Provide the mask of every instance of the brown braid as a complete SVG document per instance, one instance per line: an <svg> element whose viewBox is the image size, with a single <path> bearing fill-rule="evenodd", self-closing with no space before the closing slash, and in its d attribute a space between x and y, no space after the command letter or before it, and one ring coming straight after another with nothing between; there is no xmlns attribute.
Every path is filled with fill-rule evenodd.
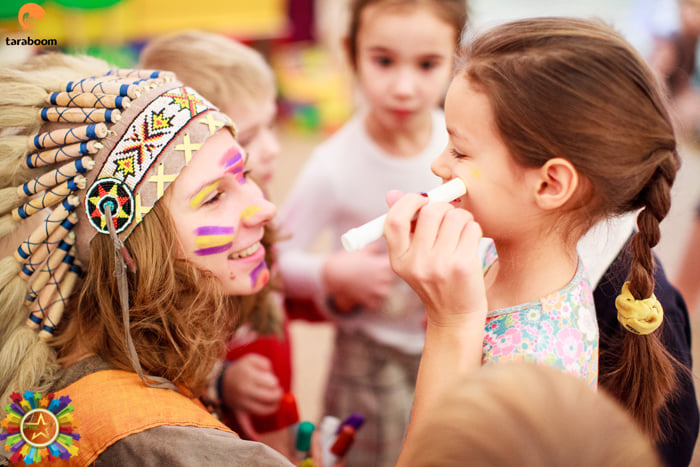
<svg viewBox="0 0 700 467"><path fill-rule="evenodd" d="M664 347L659 337L663 327L648 335L625 334L618 368L606 375L601 375L601 384L627 408L646 432L656 440L661 439L663 434L658 424L657 414L665 405L676 385L678 377L677 370L680 366L673 356ZM629 277L631 293L638 299L650 298L654 290L654 258L651 250L660 240L659 222L665 217L670 208L670 190L681 161L676 151L664 151L664 159L638 197L639 204L644 206L637 219L639 231L633 237L631 243L632 259Z"/></svg>

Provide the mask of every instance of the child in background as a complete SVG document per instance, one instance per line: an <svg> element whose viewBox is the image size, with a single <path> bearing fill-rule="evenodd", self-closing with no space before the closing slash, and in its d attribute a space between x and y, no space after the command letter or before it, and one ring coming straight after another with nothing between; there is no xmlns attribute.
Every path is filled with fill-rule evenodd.
<svg viewBox="0 0 700 467"><path fill-rule="evenodd" d="M618 369L606 381L605 388L621 400L642 428L656 441L664 436L656 415L674 394L679 368L659 340L663 311L653 292L655 283L652 247L659 241L659 224L670 208L670 189L680 164L672 122L655 77L635 50L618 34L598 22L565 18L541 18L517 21L490 29L463 49L463 62L446 95L445 114L451 143L432 165L444 181L460 176L469 188L467 194L452 204L432 204L421 212L412 237L409 221L427 201L418 195L407 195L390 210L385 227L394 269L414 287L430 312L435 309L459 310L484 287L484 306L488 307L484 356L500 347L513 358L530 359L569 370L586 369L595 372L595 356L587 351L596 344L587 336L596 331L591 293L584 280L576 251L577 240L599 219L638 210L638 232L632 237L630 273L616 300L619 320L626 331ZM480 266L479 257L463 256L464 221L472 216L486 235L494 239L498 257L480 283L467 281Z"/></svg>
<svg viewBox="0 0 700 467"><path fill-rule="evenodd" d="M349 466L364 465L381 466L394 464L401 446L412 400L416 376L424 340L424 309L410 288L392 273L384 244L376 244L354 253L343 252L339 239L342 233L385 212L384 195L389 189L399 187L407 191L427 191L440 183L429 171L430 160L447 144L443 112L439 109L453 65L453 56L467 18L465 0L356 0L351 3L350 28L346 43L348 55L367 105L328 140L315 150L291 190L281 211L280 226L283 235L292 238L279 244L279 264L287 296L313 300L326 316L337 324L335 347L325 398L325 414L342 418L353 412L360 412L366 419L345 462ZM317 240L327 229L333 233L332 254L321 256L310 253Z"/></svg>
<svg viewBox="0 0 700 467"><path fill-rule="evenodd" d="M679 29L666 37L658 37L653 51L649 58L649 62L653 69L658 72L665 84L667 93L670 97L680 135L694 139L698 137L700 129L700 93L693 81L693 77L696 72L696 53L698 42L700 38L700 0L679 0Z"/></svg>
<svg viewBox="0 0 700 467"><path fill-rule="evenodd" d="M274 174L276 158L280 150L273 128L276 115L276 91L273 73L261 55L253 49L221 35L197 31L190 31L154 39L141 51L140 66L144 68L166 69L174 72L185 83L194 87L232 118L237 128L237 139L248 155L247 165L253 178L266 193ZM291 349L287 322L279 293L274 292L274 279L259 293L250 297L241 297L240 303L243 326L239 329L229 345L225 362L212 385L222 404L222 419L243 437L262 441L291 458L292 441L286 424L298 414L279 414L281 397L291 391ZM271 268L275 262L273 254L274 230L267 225L263 242L267 249L266 262Z"/></svg>

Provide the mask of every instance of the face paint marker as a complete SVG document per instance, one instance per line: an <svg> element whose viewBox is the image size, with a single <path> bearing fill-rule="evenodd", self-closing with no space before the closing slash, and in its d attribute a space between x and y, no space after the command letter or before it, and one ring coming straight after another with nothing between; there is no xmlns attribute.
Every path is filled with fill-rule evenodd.
<svg viewBox="0 0 700 467"><path fill-rule="evenodd" d="M214 190L217 189L220 182L218 181L207 186L200 191L190 202L190 207L194 209L197 205L198 206L207 195Z"/></svg>
<svg viewBox="0 0 700 467"><path fill-rule="evenodd" d="M348 251L355 251L376 240L382 237L386 214L381 216L358 227L349 230L341 236L341 241L344 247ZM427 193L430 203L437 202L449 202L458 198L466 193L466 185L460 178L456 178L433 189Z"/></svg>
<svg viewBox="0 0 700 467"><path fill-rule="evenodd" d="M252 205L247 207L241 211L240 218L246 221L247 221L254 215L263 208L261 206L253 205Z"/></svg>

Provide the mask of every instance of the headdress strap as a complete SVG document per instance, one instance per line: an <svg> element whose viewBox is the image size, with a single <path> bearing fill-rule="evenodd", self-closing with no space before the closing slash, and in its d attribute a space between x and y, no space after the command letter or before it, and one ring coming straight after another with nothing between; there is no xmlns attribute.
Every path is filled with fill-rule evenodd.
<svg viewBox="0 0 700 467"><path fill-rule="evenodd" d="M125 337L129 356L132 366L138 375L145 384L151 387L172 389L178 391L178 388L170 381L166 378L144 374L130 331L129 298L127 272L127 265L122 252L127 250L124 244L117 234L115 229L110 204L105 207L105 216L110 237L113 241L115 253L115 272L118 288L123 320Z"/></svg>

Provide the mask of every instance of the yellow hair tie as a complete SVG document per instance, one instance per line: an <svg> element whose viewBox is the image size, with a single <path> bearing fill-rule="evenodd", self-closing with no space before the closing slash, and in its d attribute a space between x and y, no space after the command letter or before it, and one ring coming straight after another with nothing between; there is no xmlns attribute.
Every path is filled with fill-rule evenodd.
<svg viewBox="0 0 700 467"><path fill-rule="evenodd" d="M629 290L629 282L624 282L621 294L617 296L615 303L618 313L618 320L628 331L641 335L646 335L651 333L657 329L661 324L663 320L663 309L661 304L656 298L654 294L649 298L645 299L635 299Z"/></svg>

